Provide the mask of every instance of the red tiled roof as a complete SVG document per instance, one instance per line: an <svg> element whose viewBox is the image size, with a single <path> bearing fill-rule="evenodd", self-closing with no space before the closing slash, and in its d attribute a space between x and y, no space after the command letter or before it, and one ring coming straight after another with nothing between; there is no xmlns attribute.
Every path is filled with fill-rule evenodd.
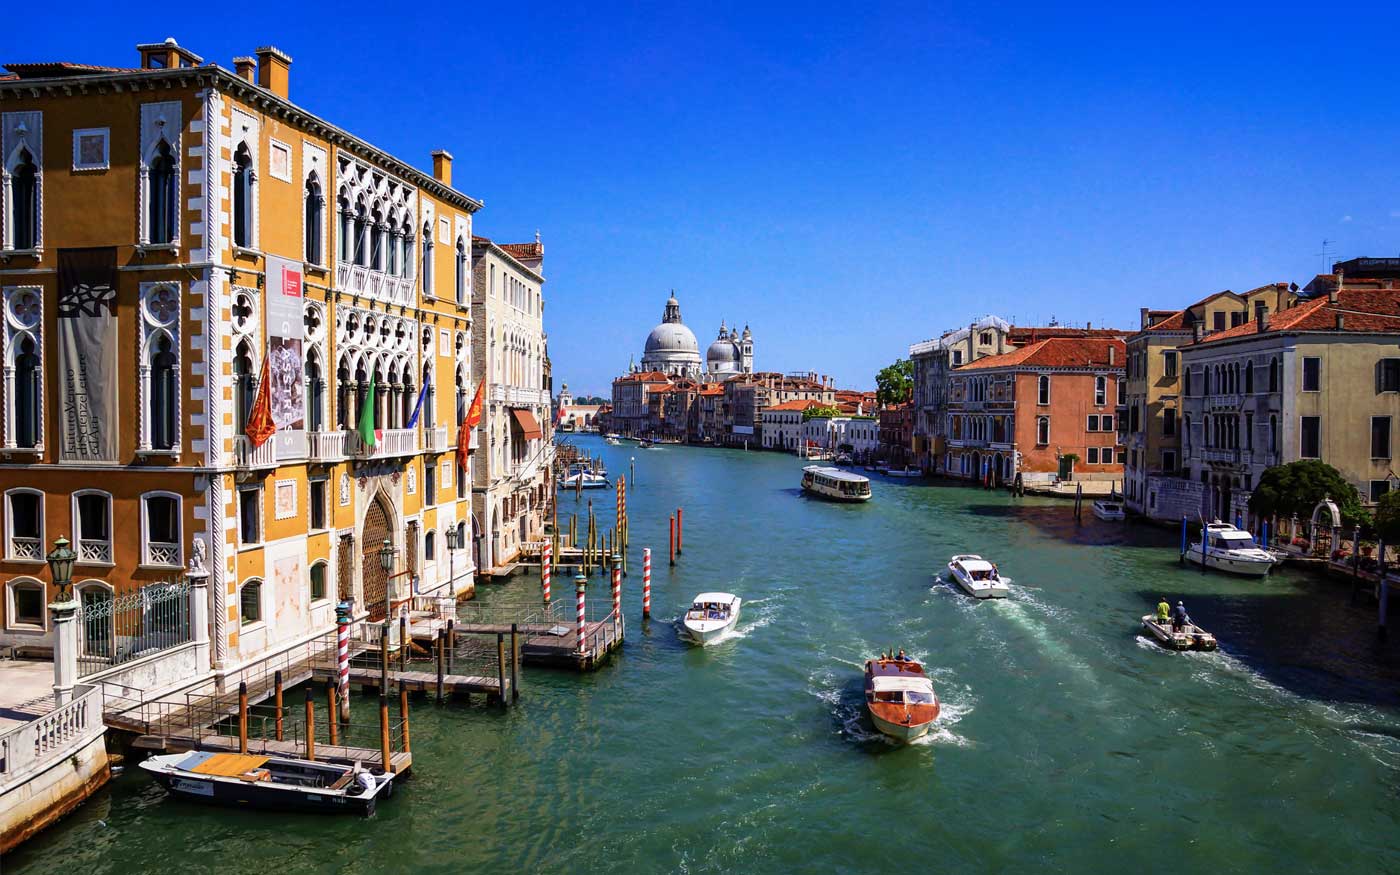
<svg viewBox="0 0 1400 875"><path fill-rule="evenodd" d="M2 65L16 78L41 78L58 77L66 75L76 75L112 73L141 72L141 68L127 68L60 62L9 63Z"/></svg>
<svg viewBox="0 0 1400 875"><path fill-rule="evenodd" d="M1178 310L1165 318L1157 321L1141 330L1145 331L1187 331L1186 316L1187 310Z"/></svg>
<svg viewBox="0 0 1400 875"><path fill-rule="evenodd" d="M1109 366L1109 351L1113 349L1113 361L1121 367L1126 355L1126 345L1120 337L1052 337L1001 355L988 356L957 368L958 372L973 370L1022 367L1064 368Z"/></svg>
<svg viewBox="0 0 1400 875"><path fill-rule="evenodd" d="M1013 344L1035 343L1048 338L1082 338L1089 337L1104 338L1125 337L1129 332L1111 328L1091 329L1070 328L1061 326L1033 327L1012 327L1008 333L1008 340Z"/></svg>
<svg viewBox="0 0 1400 875"><path fill-rule="evenodd" d="M1338 292L1338 299L1335 304L1326 296L1302 302L1283 311L1270 315L1266 334L1309 331L1341 331L1345 333L1377 333L1400 334L1400 289L1377 288L1366 282L1365 288L1355 288L1349 285ZM1211 334L1191 346L1199 346L1259 334L1258 322L1250 321L1226 330ZM1338 330L1336 318L1340 315L1344 326Z"/></svg>
<svg viewBox="0 0 1400 875"><path fill-rule="evenodd" d="M711 384L707 384L698 391L701 396L723 396L723 387L718 385Z"/></svg>
<svg viewBox="0 0 1400 875"><path fill-rule="evenodd" d="M506 243L498 244L499 248L518 259L543 258L543 243L534 242L528 243Z"/></svg>
<svg viewBox="0 0 1400 875"><path fill-rule="evenodd" d="M810 400L792 400L764 408L768 411L804 411L810 407L819 405L819 401Z"/></svg>
<svg viewBox="0 0 1400 875"><path fill-rule="evenodd" d="M618 378L615 382L626 381L665 382L669 382L669 378L666 374L659 372L653 371L651 372L640 372L628 374Z"/></svg>

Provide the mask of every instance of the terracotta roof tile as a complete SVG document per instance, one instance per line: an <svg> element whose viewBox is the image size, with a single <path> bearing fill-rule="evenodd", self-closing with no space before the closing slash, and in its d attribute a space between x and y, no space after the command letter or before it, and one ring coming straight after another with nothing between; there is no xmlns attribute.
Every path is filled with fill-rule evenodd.
<svg viewBox="0 0 1400 875"><path fill-rule="evenodd" d="M1328 296L1306 301L1270 316L1266 334L1309 331L1338 331L1336 321L1339 314L1343 318L1343 333L1377 333L1400 334L1400 289L1377 288L1368 283L1364 288L1345 287L1338 292L1338 301L1334 305ZM1199 346L1259 334L1257 322L1250 321L1226 330L1209 335L1191 346Z"/></svg>
<svg viewBox="0 0 1400 875"><path fill-rule="evenodd" d="M1121 366L1126 357L1126 345L1121 337L1052 337L1001 355L988 356L957 368L957 372L1003 368L1028 367L1064 368L1075 367L1109 367L1109 350L1113 350L1115 366Z"/></svg>
<svg viewBox="0 0 1400 875"><path fill-rule="evenodd" d="M804 411L810 407L819 406L820 402L813 400L791 400L779 404L767 407L765 411Z"/></svg>

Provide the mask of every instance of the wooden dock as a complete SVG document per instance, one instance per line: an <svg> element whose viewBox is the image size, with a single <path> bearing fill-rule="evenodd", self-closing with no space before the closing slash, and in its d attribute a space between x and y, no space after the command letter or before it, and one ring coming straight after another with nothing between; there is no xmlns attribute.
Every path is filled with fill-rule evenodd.
<svg viewBox="0 0 1400 875"><path fill-rule="evenodd" d="M497 698L502 694L500 678L450 674L445 674L443 678L445 695L478 693ZM412 691L435 692L437 688L437 674L431 671L405 670L391 669L388 674L390 686ZM349 682L352 688L378 690L383 678L381 669L352 664L349 671ZM329 668L316 670L312 679L324 683L335 679L335 670ZM505 691L508 696L511 691L511 679L505 677Z"/></svg>
<svg viewBox="0 0 1400 875"><path fill-rule="evenodd" d="M167 738L159 736L139 736L132 743L133 748L176 753L191 750L228 752L239 752L239 739L235 736L205 733L196 741L186 737ZM370 768L382 762L382 752L378 750L318 741L315 746L316 760L346 764L362 763ZM293 758L305 758L306 749L303 741L249 738L248 745L249 752ZM411 770L413 759L411 751L391 751L391 771L401 774Z"/></svg>
<svg viewBox="0 0 1400 875"><path fill-rule="evenodd" d="M526 664L569 667L581 670L588 670L598 667L612 652L620 647L624 636L624 623L610 618L586 623L585 646L580 650L576 626L557 625L541 629L532 629L521 646L522 658Z"/></svg>

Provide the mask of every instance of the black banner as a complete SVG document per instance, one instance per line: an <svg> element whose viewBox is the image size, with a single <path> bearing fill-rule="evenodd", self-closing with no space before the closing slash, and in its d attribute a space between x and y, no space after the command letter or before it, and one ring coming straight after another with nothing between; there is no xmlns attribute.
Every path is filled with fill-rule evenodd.
<svg viewBox="0 0 1400 875"><path fill-rule="evenodd" d="M118 327L117 308L117 249L110 247L80 249L61 249L58 253L58 294L56 312L60 393L60 459L66 461L118 461L117 404Z"/></svg>

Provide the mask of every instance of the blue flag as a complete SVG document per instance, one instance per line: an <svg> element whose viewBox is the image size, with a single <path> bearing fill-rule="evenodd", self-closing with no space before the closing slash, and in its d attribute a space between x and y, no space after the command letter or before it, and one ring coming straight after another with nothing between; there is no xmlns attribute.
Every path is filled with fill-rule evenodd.
<svg viewBox="0 0 1400 875"><path fill-rule="evenodd" d="M416 403L406 427L410 429L415 427L418 421L426 395L427 383L424 383L420 390Z"/></svg>

